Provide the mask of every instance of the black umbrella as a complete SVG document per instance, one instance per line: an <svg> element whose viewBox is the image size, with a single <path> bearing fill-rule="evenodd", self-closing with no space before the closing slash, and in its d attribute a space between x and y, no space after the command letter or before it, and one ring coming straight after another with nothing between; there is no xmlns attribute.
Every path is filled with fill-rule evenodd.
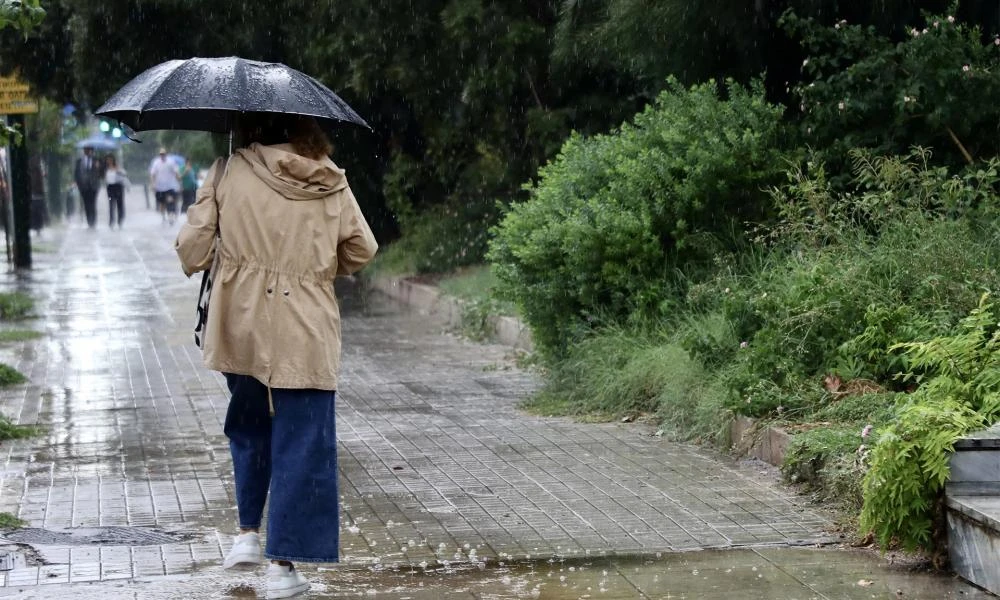
<svg viewBox="0 0 1000 600"><path fill-rule="evenodd" d="M312 116L326 124L353 123L370 129L367 123L335 93L313 78L283 64L259 62L235 57L219 58L195 58L167 61L149 69L130 81L96 111L97 115L118 120L135 131L162 129L178 129L225 133L233 130L236 118L240 113L280 113Z"/></svg>

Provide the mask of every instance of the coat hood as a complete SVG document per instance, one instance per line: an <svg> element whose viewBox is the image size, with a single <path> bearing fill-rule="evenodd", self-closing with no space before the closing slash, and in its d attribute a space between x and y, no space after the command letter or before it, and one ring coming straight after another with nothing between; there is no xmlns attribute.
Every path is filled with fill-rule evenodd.
<svg viewBox="0 0 1000 600"><path fill-rule="evenodd" d="M280 144L268 146L255 143L247 148L239 149L236 153L249 163L258 177L275 191L290 200L314 200L326 198L331 194L348 187L344 169L339 168L328 158L314 160L295 153L291 144Z"/></svg>

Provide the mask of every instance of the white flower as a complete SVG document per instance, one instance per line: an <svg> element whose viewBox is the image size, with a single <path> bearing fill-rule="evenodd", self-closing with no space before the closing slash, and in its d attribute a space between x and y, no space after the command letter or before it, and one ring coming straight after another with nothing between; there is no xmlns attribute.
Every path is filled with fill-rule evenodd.
<svg viewBox="0 0 1000 600"><path fill-rule="evenodd" d="M950 23L954 23L955 21L955 17L949 15L947 18L948 22Z"/></svg>
<svg viewBox="0 0 1000 600"><path fill-rule="evenodd" d="M968 65L963 65L962 70L964 72L969 72L970 70L970 66Z"/></svg>
<svg viewBox="0 0 1000 600"><path fill-rule="evenodd" d="M845 102L842 101L838 103L838 109L842 111L846 108Z"/></svg>
<svg viewBox="0 0 1000 600"><path fill-rule="evenodd" d="M810 134L812 133L812 128L810 127L807 128L807 133Z"/></svg>
<svg viewBox="0 0 1000 600"><path fill-rule="evenodd" d="M834 27L839 30L841 26L840 23L836 23Z"/></svg>
<svg viewBox="0 0 1000 600"><path fill-rule="evenodd" d="M922 34L926 34L928 33L928 29L926 28L925 27L922 31Z"/></svg>
<svg viewBox="0 0 1000 600"><path fill-rule="evenodd" d="M916 37L920 35L920 31L918 29L914 28L911 31L912 36Z"/></svg>
<svg viewBox="0 0 1000 600"><path fill-rule="evenodd" d="M740 348L743 349L747 348L748 346L748 342L746 341L741 341L740 344Z"/></svg>
<svg viewBox="0 0 1000 600"><path fill-rule="evenodd" d="M994 41L994 43L996 46L1000 46L1000 37L997 37Z"/></svg>
<svg viewBox="0 0 1000 600"><path fill-rule="evenodd" d="M802 66L804 67L808 65L809 61L809 59L807 58L803 60Z"/></svg>
<svg viewBox="0 0 1000 600"><path fill-rule="evenodd" d="M861 433L861 438L866 438L871 434L873 427L869 424L864 427Z"/></svg>
<svg viewBox="0 0 1000 600"><path fill-rule="evenodd" d="M932 26L936 28L939 27L939 21L934 21Z"/></svg>

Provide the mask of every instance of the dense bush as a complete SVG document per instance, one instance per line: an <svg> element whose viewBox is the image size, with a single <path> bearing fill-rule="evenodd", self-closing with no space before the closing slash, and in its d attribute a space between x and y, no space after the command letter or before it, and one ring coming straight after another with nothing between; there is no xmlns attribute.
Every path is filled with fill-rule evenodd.
<svg viewBox="0 0 1000 600"><path fill-rule="evenodd" d="M761 417L780 405L786 408L810 402L809 394L820 393L821 376L834 372L846 378L870 378L889 388L903 388L892 377L908 368L904 358L889 349L898 342L927 339L947 331L978 302L981 291L1000 288L1000 250L993 242L998 234L991 214L993 201L981 203L982 195L997 181L995 164L986 165L970 177L950 176L942 170L926 167L917 151L911 156L876 161L858 154L856 177L861 193L833 193L821 176L797 178L774 197L783 219L772 231L779 242L761 269L743 276L717 280L722 309L740 343L718 348L717 353L734 354L742 368L733 373L731 407L741 413ZM973 218L950 218L957 212ZM711 347L700 350L705 355L713 354Z"/></svg>
<svg viewBox="0 0 1000 600"><path fill-rule="evenodd" d="M780 107L766 103L759 82L748 89L729 83L725 99L714 82L685 89L673 80L657 101L614 134L587 138L572 136L556 159L541 169L538 182L528 187L530 199L511 207L496 230L488 253L500 283L498 292L515 302L531 327L536 343L545 354L560 355L569 341L596 325L632 317L667 315L679 297L678 271L689 270L731 244L741 222L761 216L767 204L762 188L773 183L787 165L781 152Z"/></svg>
<svg viewBox="0 0 1000 600"><path fill-rule="evenodd" d="M846 171L848 149L863 147L879 154L904 154L913 144L938 148L937 163L955 166L995 156L1000 152L1000 106L995 100L1000 94L1000 40L994 31L985 36L978 28L964 24L955 17L957 6L953 6L949 14L924 16L923 22L906 28L906 37L899 42L871 28L841 21L831 27L787 13L781 22L792 35L800 39L806 52L801 83L794 89L799 99L801 129L805 139L838 174Z"/></svg>

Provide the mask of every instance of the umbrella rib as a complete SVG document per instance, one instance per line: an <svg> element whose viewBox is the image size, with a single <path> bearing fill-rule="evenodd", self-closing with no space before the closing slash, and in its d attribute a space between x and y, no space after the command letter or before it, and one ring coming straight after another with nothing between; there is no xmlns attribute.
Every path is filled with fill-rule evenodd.
<svg viewBox="0 0 1000 600"><path fill-rule="evenodd" d="M246 62L239 58L236 58L234 65L235 82L240 88L238 96L239 100L239 112L240 114L244 113L246 98L249 88Z"/></svg>

